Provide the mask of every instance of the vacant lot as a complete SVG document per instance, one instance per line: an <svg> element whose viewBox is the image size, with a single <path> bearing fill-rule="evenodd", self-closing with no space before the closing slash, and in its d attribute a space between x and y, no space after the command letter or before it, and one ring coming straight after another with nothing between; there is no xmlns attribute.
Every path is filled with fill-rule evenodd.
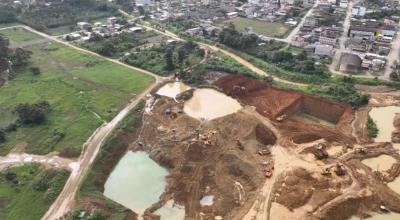
<svg viewBox="0 0 400 220"><path fill-rule="evenodd" d="M0 175L0 219L15 220L25 220L40 219L61 191L69 175L69 172L65 170L42 170L39 165L35 164L12 168L11 168L2 172Z"/></svg>
<svg viewBox="0 0 400 220"><path fill-rule="evenodd" d="M5 36L14 42L19 43L21 43L29 41L41 39L42 37L23 28L10 28L8 29L0 30L0 34L4 35Z"/></svg>
<svg viewBox="0 0 400 220"><path fill-rule="evenodd" d="M31 65L39 67L42 72L38 75L33 75L29 69L19 70L14 78L7 84L0 88L0 116L10 116L0 118L0 125L5 126L13 120L12 113L15 106L21 103L35 103L39 101L48 101L51 106L51 111L47 116L47 120L39 125L26 126L19 127L17 131L7 133L7 141L0 145L0 153L4 155L18 143L27 144L26 152L38 154L45 154L52 151L67 152L72 156L78 156L83 144L94 131L98 127L102 124L104 120L108 121L133 97L148 87L153 81L152 77L143 74L94 56L85 54L68 47L53 43L48 43L25 48L32 51Z"/></svg>
<svg viewBox="0 0 400 220"><path fill-rule="evenodd" d="M289 29L289 27L281 23L274 23L265 21L261 21L253 19L239 17L229 21L227 22L232 22L238 30L243 31L244 31L246 27L251 27L254 32L260 34L271 37L283 37L285 34Z"/></svg>

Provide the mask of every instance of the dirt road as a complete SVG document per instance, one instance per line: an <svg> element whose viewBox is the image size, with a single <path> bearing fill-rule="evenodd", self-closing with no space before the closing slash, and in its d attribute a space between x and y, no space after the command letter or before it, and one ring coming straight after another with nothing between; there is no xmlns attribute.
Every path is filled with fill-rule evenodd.
<svg viewBox="0 0 400 220"><path fill-rule="evenodd" d="M261 69L252 64L239 56L233 53L226 50L220 48L214 45L207 44L202 42L195 42L197 43L203 48L217 52L221 52L226 55L237 61L239 63L248 68L254 72L262 76L268 76L272 77L275 81L293 85L298 86L304 86L308 84L298 83L292 82L287 80L275 77ZM161 31L155 28L150 26L151 25L147 22L141 22L143 23L139 25L147 30L151 30L171 38L178 41L186 41L177 35L169 31L165 30L166 31ZM132 18L136 18L127 13L121 10L120 10L124 15L129 17Z"/></svg>
<svg viewBox="0 0 400 220"><path fill-rule="evenodd" d="M47 154L49 155L34 155L23 153L9 153L8 155L4 157L0 157L0 170L6 169L10 167L17 166L21 166L25 164L32 163L40 163L46 166L48 166L58 168L62 168L67 169L72 171L76 168L77 162L76 160L59 157L55 155Z"/></svg>
<svg viewBox="0 0 400 220"><path fill-rule="evenodd" d="M86 175L86 174L97 155L102 144L105 139L118 124L139 102L147 94L160 83L163 78L160 77L151 72L125 64L117 60L111 59L81 48L75 46L69 43L63 41L57 38L38 31L23 25L19 25L17 26L9 27L0 29L16 28L24 28L43 37L80 51L94 56L101 57L109 61L123 66L133 70L138 71L151 76L155 77L155 83L146 90L132 99L130 103L126 106L109 122L104 124L95 131L85 144L86 148L74 165L74 168L62 191L56 200L42 218L42 220L53 220L58 218L70 211L74 203L75 196L80 184Z"/></svg>
<svg viewBox="0 0 400 220"><path fill-rule="evenodd" d="M345 47L345 43L347 38L347 34L349 30L351 21L352 10L354 2L349 2L349 4L347 8L346 15L343 26L343 31L338 41L339 41L339 47L340 48L336 49L335 54L332 60L332 64L330 66L330 71L333 73L339 73L336 70L339 64L341 55L343 52L347 52L347 51Z"/></svg>
<svg viewBox="0 0 400 220"><path fill-rule="evenodd" d="M400 33L398 32L395 39L392 43L392 48L388 56L387 57L387 64L386 64L384 73L383 78L387 80L391 79L390 78L390 74L392 71L392 66L394 66L395 62L399 60L400 58Z"/></svg>
<svg viewBox="0 0 400 220"><path fill-rule="evenodd" d="M301 20L298 24L291 32L287 37L283 39L285 42L290 43L292 42L294 38L298 33L299 32L301 27L303 26L305 22L307 17L308 17L313 14L314 9L318 6L319 2L320 1L316 0L314 3L314 5L312 7Z"/></svg>

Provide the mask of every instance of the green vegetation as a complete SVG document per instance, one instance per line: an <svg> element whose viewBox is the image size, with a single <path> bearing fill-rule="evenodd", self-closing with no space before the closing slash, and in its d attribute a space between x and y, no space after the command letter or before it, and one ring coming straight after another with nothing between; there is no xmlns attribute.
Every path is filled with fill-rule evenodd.
<svg viewBox="0 0 400 220"><path fill-rule="evenodd" d="M281 23L273 22L262 21L254 19L245 18L239 17L238 17L228 22L232 22L238 30L242 32L246 30L248 27L252 28L252 31L258 34L259 34L271 37L282 37L289 31L289 27L286 25Z"/></svg>
<svg viewBox="0 0 400 220"><path fill-rule="evenodd" d="M77 197L81 199L84 197L98 201L101 200L107 203L107 210L103 210L109 213L108 219L114 219L115 216L127 215L130 211L118 204L107 199L103 195L104 185L109 175L119 161L119 160L126 152L129 146L136 138L137 133L141 127L142 121L143 111L145 103L142 101L123 119L117 127L107 138L101 147L99 152L94 162L86 176L82 184ZM124 219L122 216L120 219Z"/></svg>
<svg viewBox="0 0 400 220"><path fill-rule="evenodd" d="M369 99L369 95L358 92L354 85L353 77L345 77L342 81L333 83L333 82L320 85L310 85L307 90L307 92L316 95L337 100L343 102L349 103L355 108L368 104Z"/></svg>
<svg viewBox="0 0 400 220"><path fill-rule="evenodd" d="M130 52L130 50L138 46L143 45L150 42L146 39L148 38L157 36L156 32L149 31L145 31L140 33L122 33L118 35L112 37L106 38L99 36L87 42L82 43L81 46L102 55L110 57L114 57L114 58L123 56L125 52Z"/></svg>
<svg viewBox="0 0 400 220"><path fill-rule="evenodd" d="M123 60L128 64L142 68L163 76L169 75L177 72L184 69L189 68L197 64L202 60L205 55L205 51L196 44L191 41L185 42L176 42L167 44L162 42L160 45L154 46L148 49L144 49L123 58Z"/></svg>
<svg viewBox="0 0 400 220"><path fill-rule="evenodd" d="M378 134L379 130L374 120L368 115L367 124L367 129L369 137L374 138L376 138Z"/></svg>
<svg viewBox="0 0 400 220"><path fill-rule="evenodd" d="M90 215L86 215L83 217L80 216L82 211L85 211L83 210L75 210L69 214L66 218L65 220L106 220L108 219L101 214L101 213L96 211L96 212Z"/></svg>
<svg viewBox="0 0 400 220"><path fill-rule="evenodd" d="M57 169L42 170L38 164L32 164L19 167L12 168L2 171L0 175L0 219L15 220L25 220L40 219L61 191L69 175L69 171Z"/></svg>
<svg viewBox="0 0 400 220"><path fill-rule="evenodd" d="M0 29L0 34L1 34L10 39L12 39L12 41L17 43L21 43L29 41L42 39L42 37L23 28L19 28L12 28L1 30Z"/></svg>
<svg viewBox="0 0 400 220"><path fill-rule="evenodd" d="M323 81L329 79L330 75L325 66L319 64L309 57L307 51L303 50L300 52L293 53L289 50L283 49L284 44L274 41L265 42L260 40L257 35L244 35L237 31L234 26L223 29L218 38L219 42L236 50L245 52L241 55L259 67L269 72L275 73L285 77L285 79L300 81L305 81L310 83L314 82Z"/></svg>
<svg viewBox="0 0 400 220"><path fill-rule="evenodd" d="M394 10L386 10L378 11L378 10L371 13L366 14L363 18L370 19L382 20L386 18L391 18L393 16L400 16L400 11L396 9L392 9ZM378 2L382 3L383 2L377 1Z"/></svg>
<svg viewBox="0 0 400 220"><path fill-rule="evenodd" d="M66 1L62 1L55 3L55 2L48 6L43 6L42 4L32 5L28 8L22 9L14 7L11 7L12 1L0 3L0 23L20 22L41 31L52 32L51 29L59 29L65 26L67 30L71 28L71 25L76 25L77 22L82 21L89 21L95 19L117 15L119 14L118 9L106 0L87 0L83 1L79 0L70 0ZM56 31L60 33L60 30Z"/></svg>
<svg viewBox="0 0 400 220"><path fill-rule="evenodd" d="M151 77L132 70L117 64L111 63L101 58L83 53L56 43L43 45L37 45L28 48L33 52L29 65L25 68L17 68L15 76L10 82L0 88L0 117L0 125L7 128L17 121L17 115L12 113L17 105L24 103L31 104L41 101L47 101L51 107L51 111L46 114L46 120L33 126L28 124L21 126L15 131L11 128L7 133L7 141L0 144L0 153L4 155L19 142L27 143L27 153L44 154L54 151L59 151L64 156L79 156L83 144L95 129L105 120L109 120L136 94L141 92L150 85L153 80ZM32 66L40 68L40 75L35 75L30 71Z"/></svg>

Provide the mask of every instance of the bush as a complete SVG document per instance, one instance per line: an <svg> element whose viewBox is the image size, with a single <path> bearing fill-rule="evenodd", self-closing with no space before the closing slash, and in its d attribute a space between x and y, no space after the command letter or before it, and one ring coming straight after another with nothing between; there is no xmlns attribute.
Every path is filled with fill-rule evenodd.
<svg viewBox="0 0 400 220"><path fill-rule="evenodd" d="M6 141L6 133L2 130L0 130L0 143L2 143Z"/></svg>
<svg viewBox="0 0 400 220"><path fill-rule="evenodd" d="M40 68L36 67L31 67L30 70L31 71L33 75L39 75L41 72Z"/></svg>
<svg viewBox="0 0 400 220"><path fill-rule="evenodd" d="M46 118L46 112L47 114L50 110L50 105L47 101L44 101L33 104L27 104L29 103L21 104L17 105L14 110L14 113L18 114L19 118L19 121L25 124L39 124L43 122Z"/></svg>
<svg viewBox="0 0 400 220"><path fill-rule="evenodd" d="M378 134L379 130L377 127L377 126L374 120L369 116L368 115L367 125L368 135L373 138L376 138Z"/></svg>
<svg viewBox="0 0 400 220"><path fill-rule="evenodd" d="M344 78L344 81L332 83L321 85L317 85L309 86L309 92L314 95L330 98L337 100L341 102L345 102L351 104L355 108L368 104L369 99L369 95L358 92L354 85L351 78Z"/></svg>
<svg viewBox="0 0 400 220"><path fill-rule="evenodd" d="M9 132L16 131L18 126L16 123L12 123L10 124L4 128L5 133L6 132Z"/></svg>

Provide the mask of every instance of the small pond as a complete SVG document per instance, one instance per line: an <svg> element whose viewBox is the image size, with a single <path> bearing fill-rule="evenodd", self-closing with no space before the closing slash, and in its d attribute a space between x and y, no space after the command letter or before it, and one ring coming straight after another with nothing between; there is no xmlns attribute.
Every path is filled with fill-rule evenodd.
<svg viewBox="0 0 400 220"><path fill-rule="evenodd" d="M158 95L165 96L169 97L174 98L181 93L190 89L190 87L185 84L181 82L170 82L161 87L157 92Z"/></svg>
<svg viewBox="0 0 400 220"><path fill-rule="evenodd" d="M385 107L380 107L372 108L370 112L369 113L370 117L374 120L379 130L378 135L375 139L375 141L380 142L391 142L391 137L392 133L395 129L393 124L394 118L396 113L400 113L400 107L398 106L389 106Z"/></svg>
<svg viewBox="0 0 400 220"><path fill-rule="evenodd" d="M165 177L169 174L167 170L160 166L149 157L147 153L143 152L133 152L129 151L125 155L119 162L112 173L110 175L105 184L105 188L104 195L108 198L130 209L136 213L141 214L154 203L158 202L160 195L164 192L166 185Z"/></svg>
<svg viewBox="0 0 400 220"><path fill-rule="evenodd" d="M190 116L201 120L203 119L207 120L211 120L220 117L234 113L238 111L242 108L239 102L232 98L224 94L213 89L206 88L202 89L198 89L193 92L193 97L186 102L184 106L184 112Z"/></svg>
<svg viewBox="0 0 400 220"><path fill-rule="evenodd" d="M378 171L384 171L389 170L394 163L396 163L396 159L390 156L384 154L377 157L371 158L370 158L362 160L362 163L368 166L372 169Z"/></svg>

